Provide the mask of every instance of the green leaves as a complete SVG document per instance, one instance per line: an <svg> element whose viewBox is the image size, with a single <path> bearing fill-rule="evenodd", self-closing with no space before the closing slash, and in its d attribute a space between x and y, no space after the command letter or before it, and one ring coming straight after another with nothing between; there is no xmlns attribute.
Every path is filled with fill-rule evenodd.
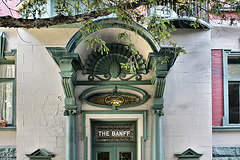
<svg viewBox="0 0 240 160"><path fill-rule="evenodd" d="M25 1L22 6L22 7L19 11L21 16L26 19L30 18L32 19L41 18L46 12L45 7L47 4L47 0L28 0L30 1Z"/></svg>
<svg viewBox="0 0 240 160"><path fill-rule="evenodd" d="M109 50L110 49L106 46L106 42L103 40L99 38L91 37L89 38L85 38L84 40L86 41L83 43L87 43L89 44L87 49L94 49L95 53L97 51L101 53L102 54L108 54Z"/></svg>

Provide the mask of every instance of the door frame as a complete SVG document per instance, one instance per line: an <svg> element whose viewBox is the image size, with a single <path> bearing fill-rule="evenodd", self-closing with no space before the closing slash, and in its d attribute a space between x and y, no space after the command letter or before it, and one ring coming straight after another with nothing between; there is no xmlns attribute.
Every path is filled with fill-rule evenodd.
<svg viewBox="0 0 240 160"><path fill-rule="evenodd" d="M136 159L139 160L144 160L145 154L145 148L144 143L147 138L147 132L146 128L147 120L147 111L143 110L137 110L133 111L133 110L129 111L125 110L113 110L115 111L107 110L87 110L82 111L82 138L84 142L84 160L91 160L92 141L91 128L91 122L92 120L101 121L136 121L137 132L136 143Z"/></svg>
<svg viewBox="0 0 240 160"><path fill-rule="evenodd" d="M91 160L96 160L96 151L100 151L100 152L105 150L104 147L105 149L110 151L111 149L110 160L118 160L117 157L119 157L119 152L129 152L130 150L132 156L132 160L136 160L136 155L137 145L137 132L138 134L137 127L137 121L99 121L93 120L95 121L91 121L91 131L92 139L91 137L92 143L92 155L93 159ZM94 139L96 133L95 132L95 126L104 125L120 125L122 124L127 124L134 125L134 138L133 142L95 142ZM111 156L111 154L112 154L114 155ZM135 159L133 159L134 157Z"/></svg>

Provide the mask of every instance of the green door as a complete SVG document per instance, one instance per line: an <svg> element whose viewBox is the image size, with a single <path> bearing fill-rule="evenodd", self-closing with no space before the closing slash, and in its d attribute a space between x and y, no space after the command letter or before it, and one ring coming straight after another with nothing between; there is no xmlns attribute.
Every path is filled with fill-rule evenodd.
<svg viewBox="0 0 240 160"><path fill-rule="evenodd" d="M104 147L94 147L93 152L93 160L136 160L135 153L135 147L118 147L116 146L108 147L102 146Z"/></svg>
<svg viewBox="0 0 240 160"><path fill-rule="evenodd" d="M94 149L93 159L96 160L110 160L114 159L114 148L112 147L94 147L93 151Z"/></svg>
<svg viewBox="0 0 240 160"><path fill-rule="evenodd" d="M136 160L136 135L135 126L136 122L92 122L92 160Z"/></svg>

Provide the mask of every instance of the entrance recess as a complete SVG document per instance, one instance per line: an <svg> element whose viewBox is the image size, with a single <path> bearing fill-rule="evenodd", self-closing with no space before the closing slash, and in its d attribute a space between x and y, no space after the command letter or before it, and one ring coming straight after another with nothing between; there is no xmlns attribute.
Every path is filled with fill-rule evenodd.
<svg viewBox="0 0 240 160"><path fill-rule="evenodd" d="M92 149L93 147L92 155L93 159L91 160L136 160L136 122L92 122Z"/></svg>

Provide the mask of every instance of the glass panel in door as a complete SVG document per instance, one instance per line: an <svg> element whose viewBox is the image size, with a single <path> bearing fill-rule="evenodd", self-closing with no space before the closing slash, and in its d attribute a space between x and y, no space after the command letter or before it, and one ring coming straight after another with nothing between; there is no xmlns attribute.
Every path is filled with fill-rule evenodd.
<svg viewBox="0 0 240 160"><path fill-rule="evenodd" d="M117 147L117 160L136 160L135 157L136 157L135 154L135 149L137 148L133 147Z"/></svg>
<svg viewBox="0 0 240 160"><path fill-rule="evenodd" d="M114 152L113 147L94 147L93 154L93 159L91 160L114 160L113 155L114 157Z"/></svg>
<svg viewBox="0 0 240 160"><path fill-rule="evenodd" d="M130 152L120 152L119 155L119 160L132 160L132 153Z"/></svg>
<svg viewBox="0 0 240 160"><path fill-rule="evenodd" d="M97 160L110 160L110 152L98 152L97 155Z"/></svg>

